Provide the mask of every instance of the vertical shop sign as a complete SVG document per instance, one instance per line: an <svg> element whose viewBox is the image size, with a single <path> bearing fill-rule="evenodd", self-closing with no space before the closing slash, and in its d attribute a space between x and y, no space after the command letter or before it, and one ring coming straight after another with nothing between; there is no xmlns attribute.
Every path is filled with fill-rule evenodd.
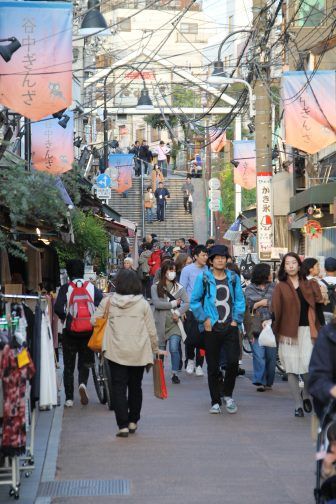
<svg viewBox="0 0 336 504"><path fill-rule="evenodd" d="M258 245L258 256L260 260L270 260L272 256L272 249L274 246L274 233L273 210L272 179L272 174L266 173L258 173L257 178L257 197L258 219L257 227Z"/></svg>

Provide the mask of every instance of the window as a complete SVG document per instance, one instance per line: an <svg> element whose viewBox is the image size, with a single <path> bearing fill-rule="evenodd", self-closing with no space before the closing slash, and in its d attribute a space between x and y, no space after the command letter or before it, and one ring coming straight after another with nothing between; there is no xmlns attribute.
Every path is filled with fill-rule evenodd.
<svg viewBox="0 0 336 504"><path fill-rule="evenodd" d="M232 14L230 17L229 15L228 22L228 29L229 33L232 33L233 29L234 20L234 16Z"/></svg>
<svg viewBox="0 0 336 504"><path fill-rule="evenodd" d="M198 24L196 23L181 23L180 25L180 29L181 33L188 34L198 34Z"/></svg>
<svg viewBox="0 0 336 504"><path fill-rule="evenodd" d="M301 5L296 16L296 26L300 26L311 27L318 26L322 21L325 16L326 10L326 0L306 0L302 3L301 1L297 0L299 5Z"/></svg>
<svg viewBox="0 0 336 504"><path fill-rule="evenodd" d="M125 31L130 32L131 30L131 19L119 17L117 17L117 28L121 31Z"/></svg>

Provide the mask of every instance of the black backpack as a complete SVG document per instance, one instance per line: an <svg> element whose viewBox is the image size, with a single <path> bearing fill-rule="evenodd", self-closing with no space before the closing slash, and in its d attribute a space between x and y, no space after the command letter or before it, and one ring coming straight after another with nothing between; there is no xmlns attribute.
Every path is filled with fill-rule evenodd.
<svg viewBox="0 0 336 504"><path fill-rule="evenodd" d="M328 304L324 306L323 310L324 312L333 313L335 309L336 305L336 284L331 284L326 281L323 278L321 281L325 284L328 290L328 294L329 302Z"/></svg>

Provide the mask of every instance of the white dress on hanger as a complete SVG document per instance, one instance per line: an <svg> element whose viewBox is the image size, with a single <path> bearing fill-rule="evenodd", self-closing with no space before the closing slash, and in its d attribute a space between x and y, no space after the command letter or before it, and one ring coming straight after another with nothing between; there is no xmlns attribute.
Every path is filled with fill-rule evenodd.
<svg viewBox="0 0 336 504"><path fill-rule="evenodd" d="M41 334L41 348L40 395L39 406L44 408L58 405L57 404L57 388L56 371L54 350L53 341L53 337L47 307L45 311L42 315Z"/></svg>

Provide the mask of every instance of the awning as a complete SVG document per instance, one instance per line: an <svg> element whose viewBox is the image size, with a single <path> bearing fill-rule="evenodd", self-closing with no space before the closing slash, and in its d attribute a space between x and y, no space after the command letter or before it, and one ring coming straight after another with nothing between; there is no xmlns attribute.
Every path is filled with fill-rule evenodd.
<svg viewBox="0 0 336 504"><path fill-rule="evenodd" d="M97 215L95 215L95 217L104 223L105 229L111 233L112 235L120 237L124 236L127 237L128 235L128 228L125 226L111 219L101 217Z"/></svg>

